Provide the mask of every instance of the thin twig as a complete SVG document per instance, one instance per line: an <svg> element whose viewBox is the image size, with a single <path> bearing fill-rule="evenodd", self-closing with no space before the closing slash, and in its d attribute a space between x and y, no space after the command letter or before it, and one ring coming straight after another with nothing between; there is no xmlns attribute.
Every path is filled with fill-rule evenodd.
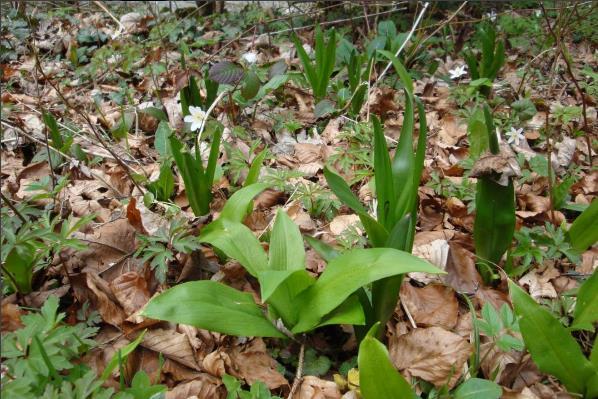
<svg viewBox="0 0 598 399"><path fill-rule="evenodd" d="M4 194L0 192L0 197L5 203L15 214L22 222L23 224L28 223L26 219L20 212L10 201Z"/></svg>
<svg viewBox="0 0 598 399"><path fill-rule="evenodd" d="M298 363L295 378L289 394L287 399L292 399L293 395L297 390L303 378L302 373L303 375L305 344L303 341L300 348Z"/></svg>

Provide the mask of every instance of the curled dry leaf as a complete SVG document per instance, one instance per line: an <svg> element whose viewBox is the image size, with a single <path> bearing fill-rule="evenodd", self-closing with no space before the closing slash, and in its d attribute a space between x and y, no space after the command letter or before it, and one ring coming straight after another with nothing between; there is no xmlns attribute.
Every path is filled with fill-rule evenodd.
<svg viewBox="0 0 598 399"><path fill-rule="evenodd" d="M11 303L3 302L1 308L1 324L0 324L2 332L10 332L14 331L23 327L21 320L22 310L16 305Z"/></svg>
<svg viewBox="0 0 598 399"><path fill-rule="evenodd" d="M432 327L428 328L417 328L404 335L391 339L390 344L390 356L396 367L407 375L421 378L439 387L445 384L452 388L460 377L463 371L463 367L471 352L471 345L467 340L456 334L439 327Z"/></svg>
<svg viewBox="0 0 598 399"><path fill-rule="evenodd" d="M148 289L147 282L138 272L127 272L114 279L109 285L112 292L124 310L127 316L130 316L143 307L150 300L150 293Z"/></svg>
<svg viewBox="0 0 598 399"><path fill-rule="evenodd" d="M178 385L173 389L166 393L166 399L186 399L190 398L205 399L222 399L226 397L226 391L219 380L207 374L203 374L198 378Z"/></svg>
<svg viewBox="0 0 598 399"><path fill-rule="evenodd" d="M231 374L244 379L250 385L258 381L262 381L271 389L275 389L288 384L287 380L277 369L277 363L269 354L263 340L259 338L255 338L246 345L237 346L230 352L230 356L233 367Z"/></svg>
<svg viewBox="0 0 598 399"><path fill-rule="evenodd" d="M194 351L190 344L186 335L177 332L171 329L164 329L158 328L156 329L148 330L145 335L141 344L144 347L161 353L165 356L195 370L200 370L199 366L196 361Z"/></svg>
<svg viewBox="0 0 598 399"><path fill-rule="evenodd" d="M447 274L444 278L444 282L450 286L456 291L460 293L474 293L483 282L475 266L475 255L455 242L451 242L446 268Z"/></svg>
<svg viewBox="0 0 598 399"><path fill-rule="evenodd" d="M400 295L401 303L407 308L418 325L429 326L440 326L449 330L456 326L458 318L458 302L452 289L438 284L429 285L422 288L417 288L407 283L401 285Z"/></svg>
<svg viewBox="0 0 598 399"><path fill-rule="evenodd" d="M521 176L521 171L518 163L512 151L507 145L502 145L499 154L495 155L488 153L484 154L475 162L471 172L471 177L476 177L490 176L494 178L498 184L505 186L508 184L509 178Z"/></svg>
<svg viewBox="0 0 598 399"><path fill-rule="evenodd" d="M85 277L85 281L88 288L92 292L91 299L98 311L104 321L118 328L121 326L126 317L125 313L121 307L117 305L117 301L109 287L107 282L94 273L83 273ZM79 298L80 302L85 302Z"/></svg>
<svg viewBox="0 0 598 399"><path fill-rule="evenodd" d="M482 344L480 348L480 357L481 361L480 366L486 377L495 376L494 381L500 381L502 384L510 386L513 381L505 381L509 376L508 372L512 367L516 367L520 364L523 354L516 351L505 352L499 349L497 345L493 342L488 341Z"/></svg>
<svg viewBox="0 0 598 399"><path fill-rule="evenodd" d="M350 215L340 215L335 217L330 224L329 228L332 233L337 236L341 234L348 228L352 225L359 223L360 220L358 215L352 214Z"/></svg>
<svg viewBox="0 0 598 399"><path fill-rule="evenodd" d="M204 357L202 364L202 368L206 371L211 375L218 377L222 377L227 371L226 369L231 367L231 360L229 355L225 352L219 349Z"/></svg>
<svg viewBox="0 0 598 399"><path fill-rule="evenodd" d="M299 388L293 397L293 399L341 399L341 394L335 382L323 380L313 376L305 376Z"/></svg>
<svg viewBox="0 0 598 399"><path fill-rule="evenodd" d="M528 286L530 295L535 299L542 298L557 298L557 294L555 289L551 282L551 280L560 276L559 271L553 267L548 267L542 273L539 269L534 269L529 272L520 279L519 280L519 284L523 286Z"/></svg>

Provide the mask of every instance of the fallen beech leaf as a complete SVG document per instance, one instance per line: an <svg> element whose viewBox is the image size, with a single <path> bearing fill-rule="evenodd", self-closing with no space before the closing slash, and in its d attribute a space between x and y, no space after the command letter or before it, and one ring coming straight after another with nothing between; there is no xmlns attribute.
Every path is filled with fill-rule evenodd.
<svg viewBox="0 0 598 399"><path fill-rule="evenodd" d="M506 383L503 379L503 373L505 378L507 376L506 369L511 365L517 366L521 363L522 353L512 350L514 351L505 352L499 349L495 343L490 341L482 344L480 348L480 357L481 361L480 365L485 376L495 376L494 381ZM512 385L509 383L504 385Z"/></svg>
<svg viewBox="0 0 598 399"><path fill-rule="evenodd" d="M1 332L10 332L14 331L23 327L21 320L22 311L17 305L10 303L3 302L1 308Z"/></svg>
<svg viewBox="0 0 598 399"><path fill-rule="evenodd" d="M446 268L447 274L444 278L444 282L452 287L456 291L460 293L474 293L483 282L475 266L475 255L455 242L451 242Z"/></svg>
<svg viewBox="0 0 598 399"><path fill-rule="evenodd" d="M136 312L148 302L150 298L150 294L147 285L147 281L138 272L127 272L114 279L110 284L110 289L128 316L129 316Z"/></svg>
<svg viewBox="0 0 598 399"><path fill-rule="evenodd" d="M231 373L237 377L243 378L250 385L258 381L262 381L271 389L275 389L288 384L287 380L277 369L277 363L269 354L263 340L259 338L255 338L246 345L236 347L230 352L231 362L233 366Z"/></svg>
<svg viewBox="0 0 598 399"><path fill-rule="evenodd" d="M390 340L390 357L397 368L410 376L419 377L439 387L448 383L449 388L453 387L463 372L463 366L471 353L471 345L467 340L458 335L439 327L432 327L428 328L418 328L396 338Z"/></svg>
<svg viewBox="0 0 598 399"><path fill-rule="evenodd" d="M142 341L141 344L144 347L161 353L165 356L195 370L201 370L195 358L194 352L186 335L177 332L173 330L157 328L146 332Z"/></svg>
<svg viewBox="0 0 598 399"><path fill-rule="evenodd" d="M557 298L557 293L550 280L560 276L559 272L555 267L551 267L542 272L537 269L533 269L525 275L519 280L519 284L523 286L528 286L530 295L536 300L541 297L548 298Z"/></svg>
<svg viewBox="0 0 598 399"><path fill-rule="evenodd" d="M143 234L147 234L147 232L144 228L140 211L136 207L136 197L131 197L129 202L127 206L127 210L126 215L129 222L139 233Z"/></svg>
<svg viewBox="0 0 598 399"><path fill-rule="evenodd" d="M340 215L335 217L330 224L329 228L332 233L337 236L343 233L346 229L360 221L359 216L353 214L350 215Z"/></svg>
<svg viewBox="0 0 598 399"><path fill-rule="evenodd" d="M467 135L467 131L465 125L462 125L457 121L455 117L450 114L445 114L442 119L440 126L440 130L438 134L439 139L444 143L452 146L457 144L461 138Z"/></svg>
<svg viewBox="0 0 598 399"><path fill-rule="evenodd" d="M417 288L407 283L401 285L400 296L403 305L407 308L418 325L429 326L440 326L450 330L457 324L458 316L458 302L452 289L438 284L429 285L422 288Z"/></svg>
<svg viewBox="0 0 598 399"><path fill-rule="evenodd" d="M335 382L321 379L314 376L305 376L297 392L294 394L293 399L341 399L341 394Z"/></svg>
<svg viewBox="0 0 598 399"><path fill-rule="evenodd" d="M219 380L207 374L202 374L200 377L191 381L179 384L173 390L166 392L166 399L186 399L190 398L205 399L222 399L226 397L226 391L222 386Z"/></svg>
<svg viewBox="0 0 598 399"><path fill-rule="evenodd" d="M231 361L230 356L226 353L219 349L204 357L202 364L202 368L210 374L217 377L221 377L226 373L226 369L231 367Z"/></svg>
<svg viewBox="0 0 598 399"><path fill-rule="evenodd" d="M121 326L126 317L121 307L116 304L116 298L114 298L112 293L106 281L105 281L95 273L85 273L85 280L88 288L94 295L92 301L98 310L104 321L118 328Z"/></svg>

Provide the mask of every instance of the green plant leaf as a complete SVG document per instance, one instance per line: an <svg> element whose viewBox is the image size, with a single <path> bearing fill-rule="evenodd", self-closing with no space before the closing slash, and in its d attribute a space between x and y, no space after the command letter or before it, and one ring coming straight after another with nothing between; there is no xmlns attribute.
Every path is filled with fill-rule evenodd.
<svg viewBox="0 0 598 399"><path fill-rule="evenodd" d="M571 393L585 394L587 382L596 375L596 371L585 357L576 341L555 317L545 308L536 303L532 298L513 282L509 280L509 288L516 315L520 316L519 325L524 341L535 363L541 371L556 376L567 388Z"/></svg>
<svg viewBox="0 0 598 399"><path fill-rule="evenodd" d="M170 135L169 142L173 157L183 179L188 200L193 211L196 216L201 216L209 213L209 206L211 199L211 184L207 182L201 159L196 159L174 135Z"/></svg>
<svg viewBox="0 0 598 399"><path fill-rule="evenodd" d="M169 122L161 121L158 126L155 135L154 144L155 148L163 159L173 154L171 152L169 142L169 138L172 134L172 131L168 123Z"/></svg>
<svg viewBox="0 0 598 399"><path fill-rule="evenodd" d="M204 228L199 238L200 242L208 243L222 251L229 257L238 261L252 276L257 277L259 272L268 269L268 260L265 252L260 243L249 228L239 222L235 222L225 218L220 218ZM242 209L246 210L247 206Z"/></svg>
<svg viewBox="0 0 598 399"><path fill-rule="evenodd" d="M388 51L384 50L378 50L378 52L387 58L391 61L400 79L403 84L406 91L407 91L408 95L412 97L414 93L414 88L413 90L414 85L412 80L407 70L399 60L394 54Z"/></svg>
<svg viewBox="0 0 598 399"><path fill-rule="evenodd" d="M276 218L271 234L269 253L269 262L268 266L269 270L303 270L305 266L305 251L302 237L298 227L285 212L279 209L277 213Z"/></svg>
<svg viewBox="0 0 598 399"><path fill-rule="evenodd" d="M574 319L570 329L581 329L595 332L594 324L598 319L598 271L594 271L592 275L583 283L579 289L574 314Z"/></svg>
<svg viewBox="0 0 598 399"><path fill-rule="evenodd" d="M304 234L305 241L327 262L328 262L337 257L341 255L336 249L329 245L314 237L309 236Z"/></svg>
<svg viewBox="0 0 598 399"><path fill-rule="evenodd" d="M247 176L243 184L244 187L246 187L257 182L260 172L262 166L265 158L268 152L266 148L254 157L254 158L249 169Z"/></svg>
<svg viewBox="0 0 598 399"><path fill-rule="evenodd" d="M364 399L399 398L417 398L410 385L396 369L390 359L388 351L384 345L375 338L380 323L376 323L370 330L367 335L360 343L358 356L359 378L360 391Z"/></svg>
<svg viewBox="0 0 598 399"><path fill-rule="evenodd" d="M254 71L250 69L245 75L243 82L243 86L241 90L241 94L247 101L255 97L259 91L261 83L260 79Z"/></svg>
<svg viewBox="0 0 598 399"><path fill-rule="evenodd" d="M223 61L213 64L209 71L209 78L214 81L220 84L224 84L235 85L239 83L243 78L244 72L243 68L239 65L235 63L228 61Z"/></svg>
<svg viewBox="0 0 598 399"><path fill-rule="evenodd" d="M376 194L378 202L377 207L377 220L388 229L387 222L389 215L395 204L395 194L393 174L391 167L391 162L386 141L381 124L376 116L372 116L374 136L374 169L376 185Z"/></svg>
<svg viewBox="0 0 598 399"><path fill-rule="evenodd" d="M161 122L168 122L168 118L166 114L162 109L153 106L151 107L144 108L139 110L139 112L144 113L153 117L157 119Z"/></svg>
<svg viewBox="0 0 598 399"><path fill-rule="evenodd" d="M476 160L480 155L486 151L489 145L488 142L488 136L484 116L482 109L477 108L473 114L469 117L467 129L468 137L470 144L470 155Z"/></svg>
<svg viewBox="0 0 598 399"><path fill-rule="evenodd" d="M334 112L335 106L335 104L331 101L327 99L322 99L324 100L321 100L315 105L314 110L314 116L319 119Z"/></svg>
<svg viewBox="0 0 598 399"><path fill-rule="evenodd" d="M443 272L430 264L406 252L388 248L373 248L371 249L357 249L349 251L331 261L315 284L299 295L296 302L299 308L299 321L292 331L296 333L308 331L314 328L324 316L331 312L353 293L363 286L383 278L416 271L426 272L435 274Z"/></svg>
<svg viewBox="0 0 598 399"><path fill-rule="evenodd" d="M568 235L573 248L579 251L584 251L598 240L598 225L596 222L598 219L598 200L594 199L588 208L579 215L572 224L568 232Z"/></svg>
<svg viewBox="0 0 598 399"><path fill-rule="evenodd" d="M477 378L470 378L456 389L453 394L453 399L477 399L481 398L488 399L499 399L502 394L502 390L500 386L493 381Z"/></svg>
<svg viewBox="0 0 598 399"><path fill-rule="evenodd" d="M149 301L143 310L142 315L155 319L190 325L209 330L231 335L242 336L277 337L282 339L284 336L265 316L261 307L254 302L251 294L242 292L217 282L206 280L183 283L167 290Z"/></svg>
<svg viewBox="0 0 598 399"><path fill-rule="evenodd" d="M100 378L101 380L105 381L109 377L112 372L117 366L119 362L119 352L120 354L121 361L125 359L130 353L132 353L141 342L146 331L145 329L136 339L128 344L122 348L114 355L106 366Z"/></svg>
<svg viewBox="0 0 598 399"><path fill-rule="evenodd" d="M268 302L282 319L287 326L291 326L296 323L298 316L298 310L296 302L297 295L304 290L315 283L315 279L304 270L287 270L283 271L267 270L258 274L262 296L262 301Z"/></svg>
<svg viewBox="0 0 598 399"><path fill-rule="evenodd" d="M33 269L36 263L36 259L35 255L37 250L31 243L22 243L12 248L6 257L3 268L4 274L9 273L13 278L8 277L4 280L11 283L17 292L25 294L31 292L32 288L31 284L32 282Z"/></svg>
<svg viewBox="0 0 598 399"><path fill-rule="evenodd" d="M360 213L367 214L367 211L342 177L326 166L324 169L324 175L330 188L341 201L350 208L359 214Z"/></svg>
<svg viewBox="0 0 598 399"><path fill-rule="evenodd" d="M248 208L253 200L253 198L269 187L269 184L263 183L253 183L255 184L250 184L234 193L226 202L220 214L219 219L226 219L235 222L242 223L248 213Z"/></svg>

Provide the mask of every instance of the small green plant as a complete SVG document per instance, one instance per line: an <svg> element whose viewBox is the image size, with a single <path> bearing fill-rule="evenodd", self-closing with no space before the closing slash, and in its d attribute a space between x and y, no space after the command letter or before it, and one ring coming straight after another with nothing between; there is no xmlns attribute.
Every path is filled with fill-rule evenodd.
<svg viewBox="0 0 598 399"><path fill-rule="evenodd" d="M210 145L210 150L207 165L204 169L202 157L200 151L200 145L195 145L195 156L173 135L170 135L169 142L173 157L178 168L182 176L188 200L193 211L196 216L202 216L209 213L212 196L212 186L214 179L219 153L219 149L223 131L223 127L219 124L214 127L212 141Z"/></svg>
<svg viewBox="0 0 598 399"><path fill-rule="evenodd" d="M524 349L524 344L517 336L520 332L518 322L511 309L507 304L503 304L499 312L487 301L482 308L481 314L482 318L475 319L479 330L485 334L501 351L508 352L512 350L520 351Z"/></svg>
<svg viewBox="0 0 598 399"><path fill-rule="evenodd" d="M468 66L472 82L483 79L492 83L495 79L500 69L503 65L505 61L505 51L504 42L496 39L496 31L491 25L487 25L479 31L479 35L481 43L481 55L478 59L471 49L465 50L463 54ZM491 86L481 85L479 90L487 97L490 93Z"/></svg>
<svg viewBox="0 0 598 399"><path fill-rule="evenodd" d="M487 138L490 154L481 157L475 162L479 165L483 165L489 161L496 160L490 167L479 167L480 172L474 176L478 178L476 190L476 215L474 223L474 241L476 254L478 258L477 267L484 280L488 284L499 278L495 271L504 253L510 248L515 228L515 197L513 180L512 176L503 176L504 171L492 165L499 165L505 154L501 154L489 107L485 106L484 111Z"/></svg>
<svg viewBox="0 0 598 399"><path fill-rule="evenodd" d="M374 169L377 203L375 218L371 216L352 191L344 179L329 168L325 168L324 174L329 186L342 202L357 213L367 233L371 246L378 248L393 248L408 252L412 250L417 214L417 191L423 167L427 132L426 119L423 104L413 95L413 82L406 69L394 55L385 51L379 52L391 60L404 86L406 104L403 125L394 158L391 162L385 137L379 120L373 115L374 135ZM359 335L363 336L375 322L380 321L384 326L395 308L401 283L401 275L374 283L372 287L371 303L367 296L361 296L362 304L367 311L367 329L360 329ZM420 126L416 152L413 151L414 105L418 108Z"/></svg>
<svg viewBox="0 0 598 399"><path fill-rule="evenodd" d="M227 390L227 395L226 399L283 399L278 396L272 396L270 391L264 382L258 381L251 385L250 391L243 390L241 382L232 376L224 373L222 380Z"/></svg>
<svg viewBox="0 0 598 399"><path fill-rule="evenodd" d="M315 31L315 63L312 63L309 56L297 36L293 34L292 39L299 57L304 69L305 78L312 88L316 104L325 98L328 90L328 85L335 66L337 40L335 30L330 30L326 43L324 39L324 34L318 25Z"/></svg>
<svg viewBox="0 0 598 399"><path fill-rule="evenodd" d="M216 98L218 93L219 83L207 77L203 81L206 92L206 96L202 97L195 77L191 74L188 79L188 85L180 90L180 97L182 112L185 117L190 114L189 108L190 106L202 108L203 110L207 110L212 104Z"/></svg>
<svg viewBox="0 0 598 399"><path fill-rule="evenodd" d="M299 229L283 211L278 212L270 237L269 256L263 249L260 243L250 230L240 222L245 218L252 198L268 186L259 183L245 187L234 194L225 205L218 219L203 229L199 238L201 242L208 243L225 255L238 261L250 274L259 280L261 291L261 299L267 307L266 315L251 295L213 281L194 281L173 287L150 301L142 313L151 318L187 324L232 335L245 336L283 337L310 331L320 326L332 324L363 324L366 320L356 293L364 286L384 278L418 270L433 273L440 273L438 269L408 253L390 248L358 249L350 251L332 260L318 279L313 278L305 269L305 249Z"/></svg>
<svg viewBox="0 0 598 399"><path fill-rule="evenodd" d="M175 251L179 253L188 253L200 249L200 244L195 236L190 235L184 219L175 217L171 221L168 229L160 228L153 236L138 235L140 244L134 256L140 256L143 262L150 262L150 267L155 271L157 279L162 283L165 281L169 262L174 259Z"/></svg>
<svg viewBox="0 0 598 399"><path fill-rule="evenodd" d="M532 298L513 282L509 280L509 289L515 312L519 318L519 325L524 342L532 358L541 371L556 376L564 385L570 393L578 394L585 398L598 398L598 347L595 342L588 359L583 353L579 345L571 334L569 330L582 330L594 331L594 325L598 319L598 272L594 272L590 278L583 283L578 292L572 325L568 330L561 323L549 310L535 302Z"/></svg>
<svg viewBox="0 0 598 399"><path fill-rule="evenodd" d="M358 116L365 100L365 96L367 92L367 83L374 58L370 56L369 62L366 53L359 54L355 48L352 52L347 65L347 70L349 83L349 87L351 95L350 99L351 103L349 109L349 114L354 117Z"/></svg>

